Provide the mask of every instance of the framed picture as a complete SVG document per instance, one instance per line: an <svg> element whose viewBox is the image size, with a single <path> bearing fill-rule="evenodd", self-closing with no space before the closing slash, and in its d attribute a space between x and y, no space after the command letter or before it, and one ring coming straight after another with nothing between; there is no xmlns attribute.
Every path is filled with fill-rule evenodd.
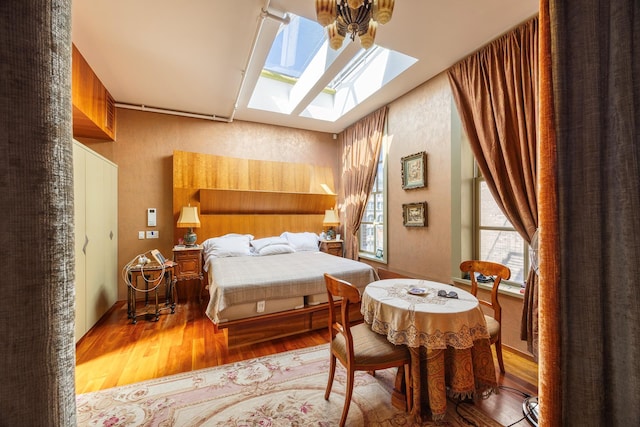
<svg viewBox="0 0 640 427"><path fill-rule="evenodd" d="M425 187L427 183L426 179L427 175L426 164L426 152L420 152L401 158L402 182L402 189L411 189Z"/></svg>
<svg viewBox="0 0 640 427"><path fill-rule="evenodd" d="M427 202L418 202L416 203L403 204L403 225L407 227L427 227Z"/></svg>

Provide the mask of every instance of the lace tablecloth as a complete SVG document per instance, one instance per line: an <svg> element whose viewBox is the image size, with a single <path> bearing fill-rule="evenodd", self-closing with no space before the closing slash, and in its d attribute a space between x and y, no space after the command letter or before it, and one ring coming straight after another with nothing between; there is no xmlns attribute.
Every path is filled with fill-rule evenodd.
<svg viewBox="0 0 640 427"><path fill-rule="evenodd" d="M411 348L414 398L413 411L417 418L422 419L425 411L430 410L434 420L442 419L446 413L447 393L456 398L486 397L497 390L496 375L484 315L476 298L468 292L446 284L414 279L390 279L373 282L367 286L362 296L361 310L365 320L375 332L385 335L389 341L397 345L406 345ZM455 292L459 298L438 297L438 291Z"/></svg>

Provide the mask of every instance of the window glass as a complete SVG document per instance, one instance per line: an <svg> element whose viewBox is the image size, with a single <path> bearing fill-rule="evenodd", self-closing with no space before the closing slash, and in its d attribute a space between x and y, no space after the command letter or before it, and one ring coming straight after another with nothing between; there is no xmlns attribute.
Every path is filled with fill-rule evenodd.
<svg viewBox="0 0 640 427"><path fill-rule="evenodd" d="M372 191L367 202L360 229L360 256L380 260L384 259L385 221L385 198L384 165L384 154L385 150L381 150L377 168L377 174L372 187Z"/></svg>
<svg viewBox="0 0 640 427"><path fill-rule="evenodd" d="M476 199L478 203L477 209L476 234L478 241L476 257L478 259L496 262L508 266L511 271L510 281L523 283L528 273L528 246L503 213L493 197L486 182L482 177L478 177L476 188L477 195Z"/></svg>

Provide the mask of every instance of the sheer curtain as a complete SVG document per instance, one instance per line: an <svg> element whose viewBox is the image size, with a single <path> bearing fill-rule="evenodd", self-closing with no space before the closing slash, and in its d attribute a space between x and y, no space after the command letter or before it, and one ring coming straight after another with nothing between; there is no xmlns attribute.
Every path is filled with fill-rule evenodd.
<svg viewBox="0 0 640 427"><path fill-rule="evenodd" d="M548 24L541 20L541 43L550 53L542 56L541 71L545 77L541 86L541 178L540 201L540 301L540 403L542 426L621 426L640 425L640 406L636 403L640 390L640 294L638 280L640 274L640 103L640 2L636 0L588 0L573 2L542 0L541 15L548 10Z"/></svg>
<svg viewBox="0 0 640 427"><path fill-rule="evenodd" d="M536 160L538 109L538 18L535 17L454 66L447 72L456 104L478 166L496 202L525 241L529 244L538 226L538 216L536 186ZM522 325L523 339L527 339L529 350L537 356L537 276L531 268L528 274Z"/></svg>
<svg viewBox="0 0 640 427"><path fill-rule="evenodd" d="M357 259L359 252L359 243L358 234L362 218L371 189L376 175L378 159L380 154L388 108L385 106L359 121L344 131L342 139L342 184L343 204L342 208L344 228L345 252L345 258Z"/></svg>

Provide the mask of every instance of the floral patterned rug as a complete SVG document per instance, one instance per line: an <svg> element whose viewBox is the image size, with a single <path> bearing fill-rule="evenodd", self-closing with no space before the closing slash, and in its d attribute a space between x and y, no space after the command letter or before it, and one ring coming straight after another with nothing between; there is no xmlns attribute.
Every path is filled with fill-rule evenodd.
<svg viewBox="0 0 640 427"><path fill-rule="evenodd" d="M327 345L314 347L156 379L77 396L78 426L209 426L232 427L267 426L338 426L344 402L346 372L338 362L330 400L324 401L324 392L328 378L329 358ZM375 378L365 372L357 372L352 400L346 426L411 426L410 415L391 407L391 395L396 370L376 371ZM499 425L471 406L465 405L463 415L482 427ZM428 422L423 425L468 426L455 412L455 405L451 404L445 419L437 424Z"/></svg>

